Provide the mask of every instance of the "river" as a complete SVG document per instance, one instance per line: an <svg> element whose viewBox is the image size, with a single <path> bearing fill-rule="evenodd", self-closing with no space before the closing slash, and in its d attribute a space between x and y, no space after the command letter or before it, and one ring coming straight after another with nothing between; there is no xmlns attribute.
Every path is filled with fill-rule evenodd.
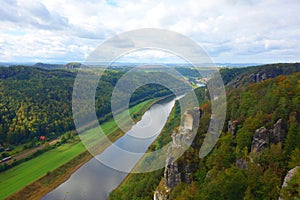
<svg viewBox="0 0 300 200"><path fill-rule="evenodd" d="M115 170L103 164L94 158L86 163L70 176L70 178L55 189L44 196L41 200L62 200L69 199L73 200L94 199L106 199L111 191L119 185L128 173ZM123 166L127 169L132 169L141 157L141 156L129 162L127 156L120 155L119 148L132 152L144 153L152 142L154 141L161 131L166 122L169 115L174 105L175 100L171 100L171 101L153 105L149 110L145 112L141 120L137 123L127 132L112 145L107 148L98 156L102 158L110 158L113 164L117 163L119 166Z"/></svg>

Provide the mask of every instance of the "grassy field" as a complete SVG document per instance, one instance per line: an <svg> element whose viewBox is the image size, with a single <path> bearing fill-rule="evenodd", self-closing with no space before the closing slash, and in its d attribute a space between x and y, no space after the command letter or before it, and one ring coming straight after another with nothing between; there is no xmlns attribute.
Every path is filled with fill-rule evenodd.
<svg viewBox="0 0 300 200"><path fill-rule="evenodd" d="M99 135L99 128L97 127L87 131L80 136L83 141L84 139L86 147L90 148L92 147L101 140L104 136L105 135ZM155 100L147 100L129 109L129 112L131 116L135 116L136 117L132 119L137 122L143 114L144 113L148 110L151 105L157 101ZM119 129L117 123L113 120L111 120L101 125L102 130L108 137L111 140L116 137L116 135L111 133L119 132L117 133L122 134L124 132ZM124 112L117 116L119 120L121 125L125 125L128 121L128 117L125 112ZM133 124L129 124L129 126L123 126L123 131L125 128L125 131L129 130Z"/></svg>
<svg viewBox="0 0 300 200"><path fill-rule="evenodd" d="M85 151L87 151L80 141L79 143L67 143L60 146L54 149L48 151L35 158L23 163L4 172L0 173L0 199L3 199L14 193L33 182L44 176L51 171L56 169L74 158ZM136 114L136 116L140 116L156 101L154 100L149 100L135 106L130 109L130 114ZM115 122L112 120L103 124L102 127L106 134L110 136L113 132L115 136L111 139L115 140L123 134L120 133L116 134L116 132L119 132ZM93 138L93 135L97 133L96 129L92 129L85 135L88 137ZM135 119L137 120L140 118L138 117Z"/></svg>
<svg viewBox="0 0 300 200"><path fill-rule="evenodd" d="M0 199L2 199L13 193L17 191L26 185L46 174L49 171L51 171L72 159L80 153L86 150L80 142L76 144L65 144L49 151L27 162L25 162L15 167L0 174L0 184L1 190L0 195Z"/></svg>

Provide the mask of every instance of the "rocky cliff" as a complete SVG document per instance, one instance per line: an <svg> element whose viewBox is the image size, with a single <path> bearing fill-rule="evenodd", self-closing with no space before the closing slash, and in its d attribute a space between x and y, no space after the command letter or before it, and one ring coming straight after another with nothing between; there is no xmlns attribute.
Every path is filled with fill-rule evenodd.
<svg viewBox="0 0 300 200"><path fill-rule="evenodd" d="M225 84L229 87L233 88L237 88L245 86L246 84L253 83L257 83L263 81L267 79L274 78L280 75L289 75L300 71L300 63L295 63L287 64L279 63L277 64L263 65L244 68L223 69L221 71L222 78Z"/></svg>
<svg viewBox="0 0 300 200"><path fill-rule="evenodd" d="M279 119L274 125L273 127L274 128L269 130L264 127L262 127L256 130L253 138L251 148L251 152L260 152L271 144L276 144L280 142L283 142L287 134L287 132L284 124L282 119Z"/></svg>
<svg viewBox="0 0 300 200"><path fill-rule="evenodd" d="M184 124L179 127L178 131L172 132L172 144L168 150L167 156L165 164L164 177L158 187L154 194L154 200L165 200L169 199L168 195L171 190L176 186L182 182L189 183L191 182L190 176L193 171L194 167L189 164L185 162L185 163L179 161L174 159L180 155L181 155L186 147L191 145L193 141L193 134L196 134L194 129L195 125L194 121L194 115L193 111L189 111L184 114Z"/></svg>
<svg viewBox="0 0 300 200"><path fill-rule="evenodd" d="M253 137L251 148L251 152L253 153L257 153L261 152L271 144L276 144L284 141L287 134L286 128L284 123L282 119L279 119L273 126L273 128L268 130L264 127L262 127L256 130ZM248 160L240 158L241 159L236 159L235 166L242 169L247 169L248 167ZM229 121L228 126L228 131L234 134L234 128L229 128L231 123Z"/></svg>
<svg viewBox="0 0 300 200"><path fill-rule="evenodd" d="M285 177L282 185L282 188L284 188L288 186L288 182L293 178L300 168L300 166L296 166L296 167L292 169L289 171L288 172ZM283 199L280 195L279 200L283 200Z"/></svg>
<svg viewBox="0 0 300 200"><path fill-rule="evenodd" d="M232 135L236 135L239 123L237 120L229 120L228 123L228 128L227 126L228 133L229 131Z"/></svg>

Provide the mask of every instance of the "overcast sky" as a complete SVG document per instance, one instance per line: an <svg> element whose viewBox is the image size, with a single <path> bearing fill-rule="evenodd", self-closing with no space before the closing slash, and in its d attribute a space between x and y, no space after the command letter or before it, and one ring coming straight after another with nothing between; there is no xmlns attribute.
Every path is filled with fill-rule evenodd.
<svg viewBox="0 0 300 200"><path fill-rule="evenodd" d="M294 62L300 61L300 0L190 0L180 1L168 0L164 1L146 0L119 1L111 0L48 0L37 1L33 0L0 0L0 62L60 62L79 61L83 62L92 51L105 40L117 34L139 28L161 28L175 31L189 37L195 41L204 49L214 62L253 63ZM139 54L131 55L130 59L133 61L142 62L148 59L163 59L163 53L155 52L144 52Z"/></svg>

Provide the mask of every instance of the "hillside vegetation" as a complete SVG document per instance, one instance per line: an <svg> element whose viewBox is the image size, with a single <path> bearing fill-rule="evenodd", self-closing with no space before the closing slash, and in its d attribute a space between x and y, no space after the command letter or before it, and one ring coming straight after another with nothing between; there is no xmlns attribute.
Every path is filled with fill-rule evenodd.
<svg viewBox="0 0 300 200"><path fill-rule="evenodd" d="M29 147L34 146L40 136L46 136L47 139L56 138L67 131L75 129L72 116L72 100L73 84L77 73L64 70L49 70L31 67L17 66L13 67L0 67L0 145L16 145L30 142ZM95 103L96 113L101 122L105 121L111 117L111 111L110 98L115 84L124 72L113 70L106 70L99 83L96 93L96 99ZM136 90L131 99L131 106L151 98L158 97L170 94L169 90L161 86L153 84L149 84ZM152 76L152 73L145 73L144 77ZM174 80L173 76L166 79Z"/></svg>
<svg viewBox="0 0 300 200"><path fill-rule="evenodd" d="M177 180L176 186L169 189L168 199L192 200L197 199L216 199L278 199L280 195L285 199L299 199L299 172L292 178L287 187L281 189L285 176L290 169L300 165L300 72L299 64L276 64L255 67L235 69L224 69L220 71L226 84L227 100L227 115L222 134L212 152L203 159L199 159L199 150L205 136L211 116L210 103L207 96L206 100L201 101L199 106L202 112L198 133L192 145L182 157L173 163L173 171L168 172L168 177L164 177L161 171L160 175L162 180L155 190L160 190L165 186L165 178ZM155 191L152 187L147 191L140 192L125 182L110 195L111 199L119 199L118 196L129 194L137 199L152 199ZM145 175L134 175L135 185L143 182ZM158 172L147 175L147 180L152 180L152 176L157 177ZM162 200L167 197L161 196Z"/></svg>

